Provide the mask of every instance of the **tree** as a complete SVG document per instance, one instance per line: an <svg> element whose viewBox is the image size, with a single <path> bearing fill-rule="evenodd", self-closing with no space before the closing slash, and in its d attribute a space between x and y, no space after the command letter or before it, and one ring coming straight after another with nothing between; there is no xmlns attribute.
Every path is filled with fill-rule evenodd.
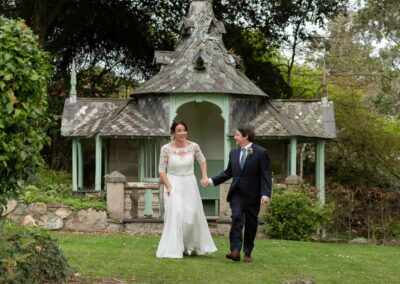
<svg viewBox="0 0 400 284"><path fill-rule="evenodd" d="M384 0L380 1L374 0L367 0L364 8L359 10L354 25L358 32L363 35L364 40L373 43L380 42L379 57L380 62L379 67L379 71L381 75L379 87L372 98L375 107L384 114L400 118L400 53L399 49L400 45L400 32L398 28L400 24L400 2L396 1Z"/></svg>
<svg viewBox="0 0 400 284"><path fill-rule="evenodd" d="M330 26L330 35L327 42L328 50L325 58L327 63L328 73L328 88L330 96L334 101L336 113L336 121L338 132L338 141L329 147L327 157L327 168L330 176L334 176L335 180L345 185L358 186L365 188L375 187L398 190L400 175L400 131L398 121L377 110L371 100L376 91L380 89L380 85L384 61L373 55L373 47L370 43L361 41L359 33L354 28L354 14L347 17L340 17Z"/></svg>
<svg viewBox="0 0 400 284"><path fill-rule="evenodd" d="M48 121L46 117L47 99L46 82L49 78L50 72L49 58L48 54L42 51L32 31L20 20L10 20L0 16L0 98L1 102L0 113L0 209L1 212L9 197L16 197L19 189L19 183L33 173L41 161L40 150L48 140L46 134L46 126Z"/></svg>
<svg viewBox="0 0 400 284"><path fill-rule="evenodd" d="M80 71L91 76L88 78L90 90L86 89L85 95L92 96L97 93L96 86L106 86L107 77L115 75L119 77L147 79L157 71L151 64L154 49L172 50L179 36L177 26L182 16L186 15L191 1L187 0L166 1L162 0L123 0L119 1L109 0L59 0L55 1L45 0L38 1L24 0L0 0L0 12L8 17L23 18L38 36L42 47L52 54L54 69L53 85L57 86L60 81L66 82L61 90L49 89L49 95L59 91L59 96L51 96L51 116L60 119L62 102L68 91L69 67L74 58L78 64L78 80L82 76ZM261 0L252 1L238 0L214 0L213 7L217 18L225 22L229 33L224 38L227 47L243 57L246 75L257 83L263 90L274 98L292 98L290 86L291 80L287 79L289 86L274 58L279 56L275 50L286 36L285 29L289 23L294 23L303 28L307 23L322 24L343 7L344 0L325 0L300 1L275 0L271 1ZM49 157L60 150L59 143L53 143L47 152ZM57 123L51 129L52 140L59 140ZM100 68L102 72L91 72ZM118 70L118 74L112 74L114 70ZM304 33L306 29L298 29ZM115 86L117 90L122 86Z"/></svg>
<svg viewBox="0 0 400 284"><path fill-rule="evenodd" d="M106 0L102 1L88 0L60 0L56 1L44 0L40 1L20 0L0 0L0 12L10 17L20 17L26 20L27 24L39 35L39 39L43 46L55 56L57 62L56 66L62 70L66 70L74 57L85 57L85 61L92 67L101 62L106 69L115 68L115 64L120 64L126 69L132 69L143 74L147 78L154 73L150 66L154 49L172 49L177 38L177 26L182 16L186 14L191 1L187 0L166 1L162 0L126 0L118 1ZM307 22L321 25L328 19L344 7L345 0L329 0L295 1L277 0L271 1L259 0L253 1L237 0L221 1L213 1L214 9L216 16L230 26L239 29L256 29L263 34L269 47L277 47L285 35L285 28L289 23L296 24L300 30L299 35L307 34L304 28Z"/></svg>
<svg viewBox="0 0 400 284"><path fill-rule="evenodd" d="M240 54L243 61L243 66L245 73L248 77L253 79L254 82L272 98L280 98L283 96L287 96L291 91L279 69L279 61L281 57L279 51L268 46L266 38L260 31L252 29L240 29L234 26L227 25L227 33L224 39L225 44L228 50L233 53Z"/></svg>

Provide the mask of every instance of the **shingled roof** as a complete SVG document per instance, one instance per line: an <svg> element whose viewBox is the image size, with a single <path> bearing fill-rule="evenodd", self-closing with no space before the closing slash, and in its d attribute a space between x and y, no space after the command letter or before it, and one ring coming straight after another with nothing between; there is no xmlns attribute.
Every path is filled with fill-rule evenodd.
<svg viewBox="0 0 400 284"><path fill-rule="evenodd" d="M308 100L269 100L263 107L255 118L250 124L255 127L256 136L279 137L290 137L295 136L299 137L320 138L332 139L336 137L336 130L334 118L334 111L332 101L325 104L320 100L316 100L312 101Z"/></svg>
<svg viewBox="0 0 400 284"><path fill-rule="evenodd" d="M163 68L153 77L143 85L135 90L134 94L161 93L217 93L268 96L249 79L244 74L240 69L240 57L228 53L222 41L222 34L226 32L224 24L215 18L210 1L193 1L190 6L188 17L183 17L179 25L181 33L181 38L174 52L168 52L156 51L154 61L157 64L161 64Z"/></svg>
<svg viewBox="0 0 400 284"><path fill-rule="evenodd" d="M169 132L157 126L152 122L144 118L137 109L136 105L132 100L120 99L105 99L77 98L75 102L71 104L70 99L66 100L64 107L61 129L62 136L77 137L92 137L98 134L101 136L125 137L150 136L170 136Z"/></svg>

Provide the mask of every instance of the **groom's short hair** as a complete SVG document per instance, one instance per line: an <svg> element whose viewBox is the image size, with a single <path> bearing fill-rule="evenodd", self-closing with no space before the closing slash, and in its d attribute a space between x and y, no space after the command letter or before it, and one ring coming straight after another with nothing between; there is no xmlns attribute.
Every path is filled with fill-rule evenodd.
<svg viewBox="0 0 400 284"><path fill-rule="evenodd" d="M244 126L240 126L236 129L240 132L241 132L242 136L247 136L249 142L254 142L255 134L254 128L252 126L246 125L242 125Z"/></svg>

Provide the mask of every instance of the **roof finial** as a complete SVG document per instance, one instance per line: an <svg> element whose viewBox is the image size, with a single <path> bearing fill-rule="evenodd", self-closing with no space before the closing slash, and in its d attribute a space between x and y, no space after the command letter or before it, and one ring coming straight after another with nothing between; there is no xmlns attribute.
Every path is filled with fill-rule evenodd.
<svg viewBox="0 0 400 284"><path fill-rule="evenodd" d="M75 103L77 98L76 83L77 82L76 77L75 62L73 59L71 69L71 79L70 84L71 82L70 97L70 103Z"/></svg>

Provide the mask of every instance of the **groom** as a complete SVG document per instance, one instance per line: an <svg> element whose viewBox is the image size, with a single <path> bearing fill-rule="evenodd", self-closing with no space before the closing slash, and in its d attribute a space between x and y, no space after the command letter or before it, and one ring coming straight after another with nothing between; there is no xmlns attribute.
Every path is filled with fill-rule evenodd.
<svg viewBox="0 0 400 284"><path fill-rule="evenodd" d="M252 262L251 254L254 246L254 240L257 232L258 220L258 216L260 209L260 204L264 204L268 203L271 197L271 188L272 184L270 167L268 154L265 149L253 143L255 135L253 128L246 126L237 128L234 138L238 147L230 152L229 157L229 162L227 168L217 176L209 179L209 183L216 186L232 178L232 182L227 196L227 200L230 204L232 222L230 232L230 252L225 257L234 261L240 261L241 257L240 252L243 244L244 255L243 262ZM243 226L244 228L244 244L242 239Z"/></svg>

